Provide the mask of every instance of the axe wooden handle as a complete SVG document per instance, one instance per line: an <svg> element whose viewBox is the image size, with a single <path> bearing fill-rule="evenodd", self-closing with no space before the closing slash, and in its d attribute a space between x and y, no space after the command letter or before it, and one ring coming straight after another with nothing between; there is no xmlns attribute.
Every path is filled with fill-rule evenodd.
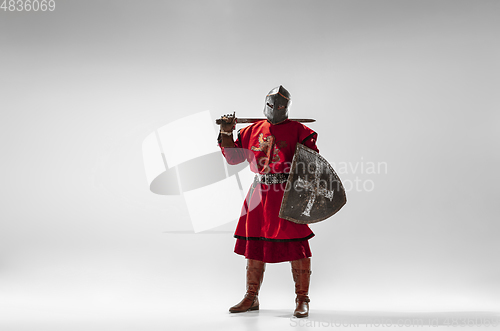
<svg viewBox="0 0 500 331"><path fill-rule="evenodd" d="M263 120L267 120L264 118L237 118L236 121L236 123L254 123ZM308 123L317 121L314 119L295 119L291 118L290 120L299 122L304 123ZM216 119L215 122L218 126L219 125L222 123L221 119Z"/></svg>

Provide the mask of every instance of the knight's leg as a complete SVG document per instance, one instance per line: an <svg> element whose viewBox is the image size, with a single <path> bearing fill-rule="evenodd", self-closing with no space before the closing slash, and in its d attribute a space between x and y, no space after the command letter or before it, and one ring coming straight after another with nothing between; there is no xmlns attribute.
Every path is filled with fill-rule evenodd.
<svg viewBox="0 0 500 331"><path fill-rule="evenodd" d="M304 258L297 260L291 261L291 265L293 278L295 283L296 303L296 308L294 312L294 316L299 318L308 316L310 298L309 300L308 294L310 281L311 269L311 258Z"/></svg>
<svg viewBox="0 0 500 331"><path fill-rule="evenodd" d="M257 260L247 259L246 286L246 293L243 299L236 305L230 308L229 310L231 313L235 313L244 312L250 310L258 310L259 308L258 294L263 278L265 267L265 263Z"/></svg>

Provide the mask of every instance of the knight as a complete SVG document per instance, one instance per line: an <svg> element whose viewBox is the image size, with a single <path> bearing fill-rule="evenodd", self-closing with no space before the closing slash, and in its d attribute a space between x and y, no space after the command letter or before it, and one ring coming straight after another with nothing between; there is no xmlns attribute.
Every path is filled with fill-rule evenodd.
<svg viewBox="0 0 500 331"><path fill-rule="evenodd" d="M299 224L279 217L280 208L290 170L290 167L298 142L319 153L316 143L317 133L303 124L288 118L292 95L282 86L275 87L266 95L263 113L265 118L241 129L234 135L236 120L235 114L222 116L218 140L222 153L229 164L238 164L242 162L249 162L250 170L255 173L255 179L247 194L234 234L236 240L234 252L245 257L247 261L246 272L246 293L240 302L229 309L230 313L239 313L259 309L258 297L267 263L290 262L292 275L295 285L295 309L293 315L298 318L307 317L309 312L309 289L311 270L311 250L308 241L315 235L307 224Z"/></svg>

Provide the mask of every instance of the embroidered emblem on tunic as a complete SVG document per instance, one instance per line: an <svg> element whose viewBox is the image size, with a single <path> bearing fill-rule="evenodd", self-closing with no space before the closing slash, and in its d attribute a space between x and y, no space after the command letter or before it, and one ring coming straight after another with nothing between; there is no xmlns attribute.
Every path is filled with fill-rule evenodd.
<svg viewBox="0 0 500 331"><path fill-rule="evenodd" d="M272 147L272 143L274 142L274 136L263 137L263 133L260 133L258 137L259 145L259 147L253 146L251 148L252 151L261 151L266 154L268 154L269 149Z"/></svg>
<svg viewBox="0 0 500 331"><path fill-rule="evenodd" d="M268 173L270 170L269 163L275 162L276 157L274 152L271 158L271 151L273 147L275 141L275 137L271 135L265 138L263 133L260 133L258 137L259 147L253 146L251 147L251 151L262 152L267 156L258 158L258 163L261 168L261 173ZM279 155L278 158L279 161ZM271 160L272 157L272 162Z"/></svg>
<svg viewBox="0 0 500 331"><path fill-rule="evenodd" d="M273 151L273 157L272 162L277 162L281 161L279 154L281 150L282 149L286 147L287 147L287 145L286 141L278 141L277 140L276 145Z"/></svg>
<svg viewBox="0 0 500 331"><path fill-rule="evenodd" d="M258 137L259 145L258 147L254 146L250 147L252 151L260 151L266 154L269 159L270 157L270 151L274 145L272 160L269 160L269 163L278 162L281 160L279 154L281 149L287 147L287 141L277 141L275 146L274 144L275 138L274 136L263 137L263 133L260 133ZM259 158L262 159L264 158Z"/></svg>

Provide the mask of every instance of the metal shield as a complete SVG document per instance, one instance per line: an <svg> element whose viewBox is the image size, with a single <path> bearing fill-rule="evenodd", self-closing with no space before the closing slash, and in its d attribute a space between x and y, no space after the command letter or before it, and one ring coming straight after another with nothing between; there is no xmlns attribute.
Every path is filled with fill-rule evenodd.
<svg viewBox="0 0 500 331"><path fill-rule="evenodd" d="M323 157L313 150L299 143L298 142L292 163L291 168L280 210L279 217L299 224L306 224L315 223L326 219L338 212L347 202L344 188L340 179L337 175L332 167Z"/></svg>

